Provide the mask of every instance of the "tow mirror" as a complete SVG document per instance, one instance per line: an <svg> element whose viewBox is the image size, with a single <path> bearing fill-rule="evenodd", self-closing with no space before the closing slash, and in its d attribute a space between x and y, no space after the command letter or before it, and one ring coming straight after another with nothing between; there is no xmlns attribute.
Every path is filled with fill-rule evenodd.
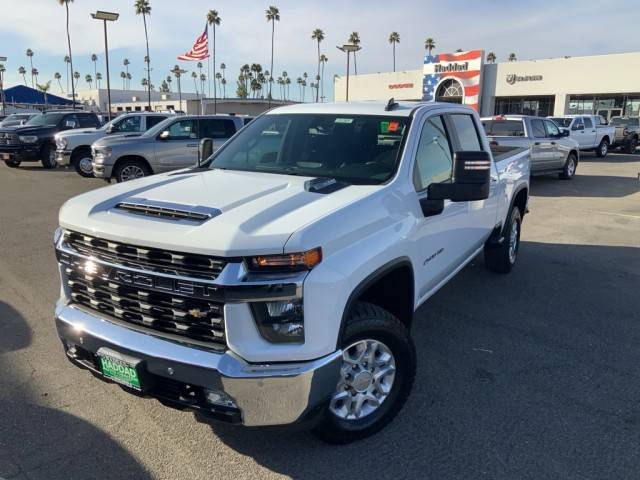
<svg viewBox="0 0 640 480"><path fill-rule="evenodd" d="M114 128L113 124L111 124L107 127L106 132L108 134L109 134L113 133L114 129Z"/></svg>
<svg viewBox="0 0 640 480"><path fill-rule="evenodd" d="M160 133L159 138L161 140L168 140L170 137L170 132L169 130L165 130Z"/></svg>
<svg viewBox="0 0 640 480"><path fill-rule="evenodd" d="M67 120L65 123L65 127L72 129L76 128L76 122L72 120Z"/></svg>
<svg viewBox="0 0 640 480"><path fill-rule="evenodd" d="M570 135L570 131L566 129L562 129L560 132L560 136L563 137L569 137Z"/></svg>
<svg viewBox="0 0 640 480"><path fill-rule="evenodd" d="M198 158L196 166L199 167L212 155L213 151L213 140L210 138L204 138L200 140L199 145L198 154Z"/></svg>
<svg viewBox="0 0 640 480"><path fill-rule="evenodd" d="M453 160L453 180L448 183L432 183L427 190L427 198L431 200L444 200L448 199L455 202L474 201L487 199L489 195L490 184L491 158L488 152L482 151L459 151L454 153Z"/></svg>

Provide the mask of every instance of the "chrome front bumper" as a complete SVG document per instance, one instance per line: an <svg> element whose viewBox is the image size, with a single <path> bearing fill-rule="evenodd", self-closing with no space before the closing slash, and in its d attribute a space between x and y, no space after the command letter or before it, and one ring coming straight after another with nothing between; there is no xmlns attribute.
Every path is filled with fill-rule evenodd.
<svg viewBox="0 0 640 480"><path fill-rule="evenodd" d="M81 362L71 353L76 346L94 357L99 348L108 348L143 361L145 371L157 378L201 389L224 392L239 410L240 422L247 426L260 426L289 424L301 420L326 401L334 390L339 374L342 352L337 351L327 356L308 362L265 364L251 364L229 351L219 353L192 347L127 328L96 316L61 300L57 303L55 311L56 327L68 357L77 365L94 370L90 365ZM187 403L181 407L204 411L208 406L195 408ZM216 413L217 405L208 405L212 413Z"/></svg>
<svg viewBox="0 0 640 480"><path fill-rule="evenodd" d="M67 166L70 164L70 160L71 152L66 150L56 150L56 156L55 154L56 163L60 166Z"/></svg>

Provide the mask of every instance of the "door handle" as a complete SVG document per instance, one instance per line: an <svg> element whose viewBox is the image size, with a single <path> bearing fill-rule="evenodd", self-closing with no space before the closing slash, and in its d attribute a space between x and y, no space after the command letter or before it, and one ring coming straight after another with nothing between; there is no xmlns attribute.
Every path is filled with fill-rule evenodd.
<svg viewBox="0 0 640 480"><path fill-rule="evenodd" d="M540 144L540 142L534 142L534 145L539 146Z"/></svg>
<svg viewBox="0 0 640 480"><path fill-rule="evenodd" d="M557 142L553 141L552 140L551 145L556 145L556 143Z"/></svg>
<svg viewBox="0 0 640 480"><path fill-rule="evenodd" d="M199 145L197 144L188 144L185 146L190 147L196 147Z"/></svg>
<svg viewBox="0 0 640 480"><path fill-rule="evenodd" d="M498 178L493 176L491 176L490 179L491 183L496 183L498 180Z"/></svg>

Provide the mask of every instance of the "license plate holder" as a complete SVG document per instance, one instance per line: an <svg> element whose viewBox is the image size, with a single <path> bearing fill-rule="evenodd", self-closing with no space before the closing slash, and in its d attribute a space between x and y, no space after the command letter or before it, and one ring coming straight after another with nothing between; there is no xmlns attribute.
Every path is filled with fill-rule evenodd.
<svg viewBox="0 0 640 480"><path fill-rule="evenodd" d="M97 352L97 358L101 373L106 378L129 388L142 392L147 386L145 379L143 361L102 346Z"/></svg>
<svg viewBox="0 0 640 480"><path fill-rule="evenodd" d="M3 153L2 155L2 159L5 160L11 160L11 154L7 153Z"/></svg>

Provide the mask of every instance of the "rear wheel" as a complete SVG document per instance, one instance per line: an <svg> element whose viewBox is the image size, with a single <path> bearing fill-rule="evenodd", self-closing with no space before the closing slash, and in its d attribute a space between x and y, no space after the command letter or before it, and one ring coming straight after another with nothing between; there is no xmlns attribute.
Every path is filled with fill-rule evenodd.
<svg viewBox="0 0 640 480"><path fill-rule="evenodd" d="M559 175L559 179L565 179L565 180L573 178L575 174L577 167L578 159L577 161L577 156L574 152L570 152L568 156L562 171Z"/></svg>
<svg viewBox="0 0 640 480"><path fill-rule="evenodd" d="M56 155L55 150L52 145L48 144L42 145L41 154L41 163L45 169L52 169L57 166L56 159Z"/></svg>
<svg viewBox="0 0 640 480"><path fill-rule="evenodd" d="M638 144L638 140L636 138L632 138L625 146L625 153L630 154L636 153L635 152Z"/></svg>
<svg viewBox="0 0 640 480"><path fill-rule="evenodd" d="M607 139L602 139L602 140L596 150L596 155L601 158L605 157L608 153L609 145L609 143Z"/></svg>
<svg viewBox="0 0 640 480"><path fill-rule="evenodd" d="M344 444L359 440L374 434L390 423L404 405L413 385L416 367L415 347L405 326L395 317L384 309L368 303L358 302L351 312L347 321L342 345L343 355L340 373L335 389L318 425L312 432L327 443Z"/></svg>
<svg viewBox="0 0 640 480"><path fill-rule="evenodd" d="M151 175L151 171L145 163L139 160L131 159L133 160L124 160L119 163L115 169L114 174L115 179L119 183Z"/></svg>
<svg viewBox="0 0 640 480"><path fill-rule="evenodd" d="M504 240L498 245L486 244L484 250L485 265L489 270L500 273L510 273L517 260L520 242L520 235L522 218L519 208L514 206L510 213L506 227L503 233Z"/></svg>
<svg viewBox="0 0 640 480"><path fill-rule="evenodd" d="M20 161L12 160L5 160L4 162L7 166L11 168L15 168L19 167L21 163Z"/></svg>
<svg viewBox="0 0 640 480"><path fill-rule="evenodd" d="M78 174L84 177L93 177L93 161L90 149L84 149L74 153L71 158L71 164L75 170Z"/></svg>

